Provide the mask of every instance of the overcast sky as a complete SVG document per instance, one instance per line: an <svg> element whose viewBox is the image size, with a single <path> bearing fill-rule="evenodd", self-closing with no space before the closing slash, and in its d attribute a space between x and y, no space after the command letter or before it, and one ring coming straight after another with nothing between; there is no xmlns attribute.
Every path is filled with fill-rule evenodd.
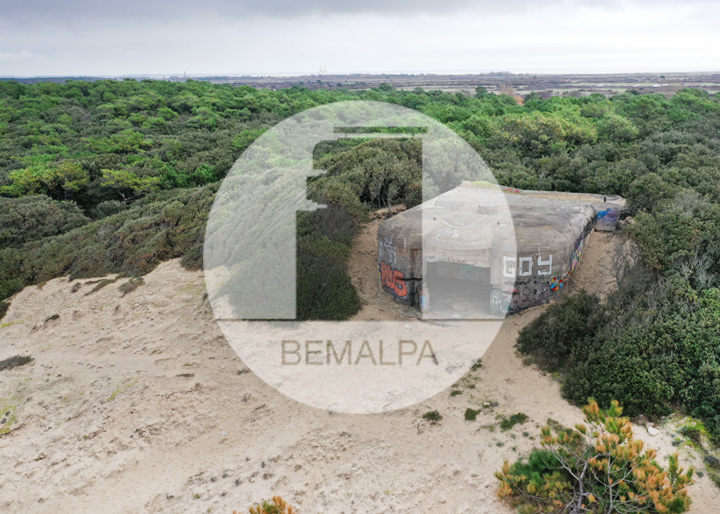
<svg viewBox="0 0 720 514"><path fill-rule="evenodd" d="M223 74L275 75L317 73L322 66L329 73L447 73L502 71L542 73L720 71L720 2L709 0L583 0L574 2L561 0L203 0L0 0L0 76L116 75Z"/></svg>

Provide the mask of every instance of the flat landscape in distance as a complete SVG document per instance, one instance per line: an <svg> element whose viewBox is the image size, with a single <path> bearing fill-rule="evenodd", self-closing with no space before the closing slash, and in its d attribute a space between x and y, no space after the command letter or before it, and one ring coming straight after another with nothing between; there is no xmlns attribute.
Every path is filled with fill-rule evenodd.
<svg viewBox="0 0 720 514"><path fill-rule="evenodd" d="M278 89L300 86L310 89L344 89L363 90L387 84L401 90L419 89L474 93L477 86L483 86L490 92L524 96L534 91L544 97L566 94L581 96L597 93L608 96L634 90L643 93L659 93L670 96L679 90L688 87L702 88L712 94L720 91L720 72L676 73L595 74L517 74L506 72L494 72L481 74L341 74L323 73L311 75L285 76L214 76L184 75L170 76L148 75L127 77L138 79L152 78L173 81L197 80L215 83L227 83L237 86L247 85L263 89ZM25 83L32 83L45 81L62 82L69 80L94 80L126 77L83 77L44 77L22 78L0 77L0 80L15 80Z"/></svg>

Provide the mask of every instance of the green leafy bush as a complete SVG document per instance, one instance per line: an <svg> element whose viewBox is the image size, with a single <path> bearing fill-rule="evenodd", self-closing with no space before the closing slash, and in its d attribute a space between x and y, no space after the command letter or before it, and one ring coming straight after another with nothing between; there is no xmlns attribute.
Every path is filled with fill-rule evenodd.
<svg viewBox="0 0 720 514"><path fill-rule="evenodd" d="M696 292L684 281L665 281L641 298L611 324L598 333L595 339L594 349L590 349L583 361L570 371L563 385L563 394L580 403L583 396L595 395L601 404L606 404L614 397L625 403L628 414L664 415L681 405L692 415L707 420L709 430L715 437L720 436L720 336L717 329L720 324L720 291L716 289Z"/></svg>
<svg viewBox="0 0 720 514"><path fill-rule="evenodd" d="M475 421L477 417L477 415L482 411L469 408L467 408L465 412L464 417L466 421Z"/></svg>
<svg viewBox="0 0 720 514"><path fill-rule="evenodd" d="M117 279L103 279L98 281L90 291L85 294L85 296L88 296L93 294L99 291L109 285L117 281Z"/></svg>
<svg viewBox="0 0 720 514"><path fill-rule="evenodd" d="M297 258L297 315L299 319L345 320L358 312L361 307L361 301L347 271L347 267L352 239L355 232L355 220L346 209L341 206L331 204L326 208L299 216Z"/></svg>
<svg viewBox="0 0 720 514"><path fill-rule="evenodd" d="M79 207L74 202L66 201L57 201L43 195L16 198L0 198L0 248L12 246L16 247L28 242L56 235L61 234L90 222Z"/></svg>
<svg viewBox="0 0 720 514"><path fill-rule="evenodd" d="M128 205L124 202L116 200L110 200L101 202L90 210L90 214L93 219L101 219L121 212L127 209Z"/></svg>
<svg viewBox="0 0 720 514"><path fill-rule="evenodd" d="M552 371L570 368L577 361L582 360L586 353L584 347L592 344L589 340L593 338L598 330L606 321L605 309L598 297L581 290L578 294L567 297L550 307L520 332L516 345L522 354L532 355L538 364Z"/></svg>

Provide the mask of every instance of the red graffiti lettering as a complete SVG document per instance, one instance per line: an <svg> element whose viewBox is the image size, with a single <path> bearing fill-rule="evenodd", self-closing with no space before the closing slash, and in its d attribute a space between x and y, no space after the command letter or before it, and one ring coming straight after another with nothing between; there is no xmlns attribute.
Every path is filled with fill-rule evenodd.
<svg viewBox="0 0 720 514"><path fill-rule="evenodd" d="M380 264L381 282L382 286L387 288L394 292L398 297L406 297L408 294L407 288L404 279L404 275L401 271L394 270L384 262Z"/></svg>

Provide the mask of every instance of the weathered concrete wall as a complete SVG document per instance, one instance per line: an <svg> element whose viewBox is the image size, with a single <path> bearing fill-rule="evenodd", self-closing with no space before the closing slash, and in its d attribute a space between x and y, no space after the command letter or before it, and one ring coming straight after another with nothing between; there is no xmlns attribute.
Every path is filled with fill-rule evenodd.
<svg viewBox="0 0 720 514"><path fill-rule="evenodd" d="M443 262L443 273L455 273L456 279L468 282L482 278L490 284L488 313L514 312L551 301L560 295L572 279L592 230L614 230L625 203L622 198L567 193L525 191L505 188L503 193L512 216L512 225L503 227L499 220L489 228L465 223L467 218L492 219L492 208L473 202L475 198L471 184L464 185L440 196L435 203L427 203L409 210L385 221L378 230L379 271L382 288L397 301L409 305L429 306L433 299L423 289L423 267L430 262ZM490 230L485 236L474 239L467 250L452 246L453 235L459 235L462 241L469 240L468 232ZM425 253L423 257L423 224L433 224L433 209L441 209L447 221L426 229ZM517 246L507 244L512 237ZM464 204L472 204L473 208L467 209Z"/></svg>
<svg viewBox="0 0 720 514"><path fill-rule="evenodd" d="M392 218L381 224L378 230L378 253L380 280L382 288L398 302L408 305L419 304L418 293L422 278L422 249L421 210L411 209Z"/></svg>

